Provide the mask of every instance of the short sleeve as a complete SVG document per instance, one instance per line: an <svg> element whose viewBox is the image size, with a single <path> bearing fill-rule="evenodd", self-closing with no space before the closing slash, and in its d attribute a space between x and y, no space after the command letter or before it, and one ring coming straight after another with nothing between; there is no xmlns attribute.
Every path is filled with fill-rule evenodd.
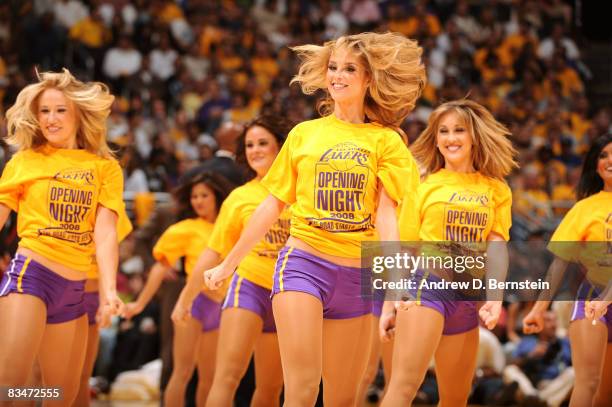
<svg viewBox="0 0 612 407"><path fill-rule="evenodd" d="M167 265L174 266L178 260L186 255L187 245L189 241L189 236L187 236L183 233L179 223L171 226L161 235L153 249L153 256L156 261L166 263Z"/></svg>
<svg viewBox="0 0 612 407"><path fill-rule="evenodd" d="M420 229L421 225L420 206L420 201L419 196L418 191L407 191L400 205L400 211L398 219L398 224L400 235L400 240L410 242L420 241Z"/></svg>
<svg viewBox="0 0 612 407"><path fill-rule="evenodd" d="M132 226L127 214L123 198L123 174L121 168L116 160L112 159L106 161L102 168L100 177L101 183L99 197L99 204L111 210L116 213L118 217L117 230L119 241L123 240L132 230Z"/></svg>
<svg viewBox="0 0 612 407"><path fill-rule="evenodd" d="M14 211L18 211L19 202L20 198L23 193L23 187L20 180L19 167L16 162L17 156L15 156L7 162L0 178L0 203L5 205Z"/></svg>
<svg viewBox="0 0 612 407"><path fill-rule="evenodd" d="M275 159L271 167L265 177L261 181L263 186L274 196L287 204L293 204L296 200L296 195L297 173L296 166L292 159L293 154L296 146L297 128L294 128L289 134L281 149Z"/></svg>
<svg viewBox="0 0 612 407"><path fill-rule="evenodd" d="M494 219L491 231L496 233L503 237L507 242L510 238L509 233L512 222L512 215L511 211L512 203L512 194L508 185L504 182L499 181L498 187L494 190L495 196L493 197L495 201L494 215Z"/></svg>
<svg viewBox="0 0 612 407"><path fill-rule="evenodd" d="M385 143L379 156L378 160L377 177L381 182L388 194L396 203L400 203L403 198L411 191L415 193L420 183L418 167L412 155L398 134L394 132L393 135L385 137Z"/></svg>
<svg viewBox="0 0 612 407"><path fill-rule="evenodd" d="M579 204L573 206L565 216L551 237L548 249L556 256L566 261L574 261L577 257L579 249L579 244L570 242L578 242L582 240L583 231L583 227L581 219L583 219L582 212Z"/></svg>
<svg viewBox="0 0 612 407"><path fill-rule="evenodd" d="M240 199L236 199L237 194L231 194L223 203L216 219L212 233L209 240L208 247L218 253L223 257L227 256L235 244L239 239L242 231L243 223L239 205Z"/></svg>

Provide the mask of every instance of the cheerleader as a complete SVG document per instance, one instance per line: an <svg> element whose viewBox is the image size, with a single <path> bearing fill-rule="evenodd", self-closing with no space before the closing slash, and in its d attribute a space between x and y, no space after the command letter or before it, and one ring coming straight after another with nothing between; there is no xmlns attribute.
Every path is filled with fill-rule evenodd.
<svg viewBox="0 0 612 407"><path fill-rule="evenodd" d="M7 142L19 150L6 165L0 180L0 227L4 225L11 209L18 213L19 246L0 284L0 322L4 328L0 340L0 386L20 386L26 383L35 359L39 362L44 386L63 388L63 405L70 405L75 398L79 387L79 375L83 368L87 339L87 319L83 305L83 295L87 272L96 264L99 270L100 305L105 313L118 314L124 307L116 292L116 272L118 260L117 219L125 216L122 171L106 144L106 121L114 98L103 83L81 83L65 69L59 73L42 73L38 82L27 86L19 94L15 103L7 112L8 135Z"/></svg>
<svg viewBox="0 0 612 407"><path fill-rule="evenodd" d="M511 221L511 191L503 179L516 165L514 158L515 152L508 137L509 131L482 106L469 100L460 100L442 104L430 116L428 125L412 147L415 157L425 171L424 180L415 196L406 198L401 209L399 224L402 241L417 242L451 241L470 246L475 244L508 240ZM440 281L435 272L448 272L448 270L418 270L414 277L417 289L410 293L414 299L396 313L391 301L385 304L380 324L380 334L384 341L390 337L390 328L395 324L395 343L392 363L393 370L389 386L381 406L406 406L412 402L424 378L432 357L435 357L436 376L440 395L440 406L459 406L467 404L475 369L478 344L478 312L476 302L455 298L453 292L420 288L423 281ZM487 301L480 311L481 319L490 330L495 326L501 310L501 301ZM508 266L507 251L487 258L487 268L506 271ZM430 249L423 249L432 254L443 254Z"/></svg>
<svg viewBox="0 0 612 407"><path fill-rule="evenodd" d="M251 402L252 406L278 406L283 383L279 351L270 296L273 280L274 264L279 251L284 245L289 234L289 211L285 209L263 238L240 263L232 278L222 311L216 369L213 385L207 401L207 406L231 406L238 386L247 369L253 352L255 356L255 390ZM261 182L282 146L291 127L289 121L271 116L263 116L249 123L238 141L237 161L249 167L252 180L234 190L223 204L206 252L201 259L213 258L213 263L206 265L202 263L202 268L214 266L222 256L226 256L238 240L254 211L268 194ZM190 279L172 317L180 322L197 287L204 283L201 272Z"/></svg>
<svg viewBox="0 0 612 407"><path fill-rule="evenodd" d="M549 279L556 281L549 292L554 293L570 261L579 262L586 272L586 278L578 290L578 297L574 304L569 331L573 367L575 372L575 382L570 401L571 407L612 405L612 316L610 284L612 273L612 135L608 134L594 139L585 158L577 192L578 201L565 216L551 238L549 249L556 255L549 269ZM550 304L549 300L537 301L530 313L523 320L524 332L528 334L539 333L544 327L544 315Z"/></svg>
<svg viewBox="0 0 612 407"><path fill-rule="evenodd" d="M255 211L239 240L220 265L205 272L206 283L214 286L229 277L245 256L277 219L286 205L291 205L291 235L277 258L272 291L272 302L281 356L285 390L285 404L293 406L311 406L315 404L321 378L325 389L323 397L325 405L354 405L369 356L371 323L371 291L368 284L362 284L362 273L369 278L370 271L361 269L361 241L397 240L396 206L407 190L418 185L418 170L410 153L396 130L414 106L425 84L425 71L420 59L422 51L416 43L398 34L364 33L340 38L323 44L294 47L302 61L297 75L291 83L299 83L307 95L323 90L326 97L318 104L322 118L304 122L293 128L262 183L270 193Z"/></svg>
<svg viewBox="0 0 612 407"><path fill-rule="evenodd" d="M223 177L209 173L201 173L188 180L175 191L175 197L181 208L181 217L185 219L169 227L159 239L153 249L153 257L157 260L151 270L145 286L135 302L126 304L125 318L130 318L142 312L159 288L164 277L177 263L180 258L185 258L185 272L190 276L200 253L207 247L220 206L231 189L229 183ZM198 369L197 404L203 406L213 380L221 305L225 290L205 290L200 286L191 310L191 316L185 323L175 327L173 341L173 370L164 394L164 404L168 406L184 406L185 391L197 364Z"/></svg>

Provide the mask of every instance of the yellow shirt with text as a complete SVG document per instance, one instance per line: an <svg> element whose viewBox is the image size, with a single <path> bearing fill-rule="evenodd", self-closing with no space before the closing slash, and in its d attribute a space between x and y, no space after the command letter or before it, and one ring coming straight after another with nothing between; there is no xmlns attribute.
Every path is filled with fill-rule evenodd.
<svg viewBox="0 0 612 407"><path fill-rule="evenodd" d="M269 194L259 180L255 179L233 190L223 203L216 221L210 240L209 247L224 257L228 254L239 238L254 211ZM237 270L238 275L266 289L271 289L273 284L273 276L275 265L279 250L284 246L289 235L290 221L290 210L286 208L261 241L257 243L241 262Z"/></svg>
<svg viewBox="0 0 612 407"><path fill-rule="evenodd" d="M584 266L588 272L587 276L590 281L600 285L607 286L612 276L612 192L601 191L597 193L577 202L565 216L551 238L548 248L558 257L566 261L578 262Z"/></svg>
<svg viewBox="0 0 612 407"><path fill-rule="evenodd" d="M449 241L465 243L486 242L490 233L494 232L509 241L509 232L511 224L511 213L512 197L511 190L505 182L485 176L479 173L460 173L442 169L429 175L419 187L417 194L407 196L403 203L399 216L400 237L402 241Z"/></svg>
<svg viewBox="0 0 612 407"><path fill-rule="evenodd" d="M17 152L6 165L0 180L0 202L18 213L17 232L20 238L19 246L30 249L44 257L78 271L88 273L96 263L95 255L94 230L97 209L99 204L118 214L118 233L120 238L125 237L131 227L127 218L123 198L123 173L116 160L102 158L84 150L56 149L49 146Z"/></svg>
<svg viewBox="0 0 612 407"><path fill-rule="evenodd" d="M200 218L190 218L178 222L167 228L158 240L153 249L153 256L155 260L169 266L174 267L181 258L185 257L185 273L189 276L193 270L201 253L205 250L208 245L214 225ZM220 289L212 291L202 287L206 295L217 301L223 300L227 286Z"/></svg>
<svg viewBox="0 0 612 407"><path fill-rule="evenodd" d="M414 159L399 135L393 130L374 123L355 124L339 120L333 114L322 118L304 122L293 128L262 184L278 199L291 205L291 235L326 254L358 259L361 255L361 242L378 240L378 234L375 229L375 218L379 195L379 182L384 187L391 198L399 204L406 191L415 190L419 182L419 173Z"/></svg>

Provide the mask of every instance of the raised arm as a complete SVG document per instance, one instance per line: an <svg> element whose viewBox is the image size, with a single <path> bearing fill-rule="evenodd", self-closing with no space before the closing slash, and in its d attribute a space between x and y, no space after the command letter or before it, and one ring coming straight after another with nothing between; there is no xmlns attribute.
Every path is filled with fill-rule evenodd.
<svg viewBox="0 0 612 407"><path fill-rule="evenodd" d="M285 206L285 203L270 194L257 208L254 212L242 233L239 240L220 265L214 268L206 271L204 277L206 285L211 289L216 289L221 285L223 280L229 277L234 271L242 260L255 245L259 241L264 237L266 233L277 219Z"/></svg>

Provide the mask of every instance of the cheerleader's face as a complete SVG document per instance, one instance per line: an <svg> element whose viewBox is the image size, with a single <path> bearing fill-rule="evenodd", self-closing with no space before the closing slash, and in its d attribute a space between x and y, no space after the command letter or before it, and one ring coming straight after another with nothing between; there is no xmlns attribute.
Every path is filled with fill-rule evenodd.
<svg viewBox="0 0 612 407"><path fill-rule="evenodd" d="M445 162L445 168L455 171L464 172L469 172L473 171L472 156L472 151L473 141L469 129L457 113L450 111L441 117L439 123L436 136L437 147L444 158Z"/></svg>
<svg viewBox="0 0 612 407"><path fill-rule="evenodd" d="M216 198L214 192L210 187L203 183L198 183L192 187L191 191L190 200L191 205L198 217L206 220L212 222L215 220L217 212L216 205Z"/></svg>
<svg viewBox="0 0 612 407"><path fill-rule="evenodd" d="M609 143L602 149L599 155L598 159L597 168L597 172L603 180L604 184L608 190L612 187L612 143Z"/></svg>
<svg viewBox="0 0 612 407"><path fill-rule="evenodd" d="M360 60L359 57L349 50L340 48L333 51L328 62L326 81L328 91L333 100L337 103L363 103L369 83L369 75L366 68Z"/></svg>
<svg viewBox="0 0 612 407"><path fill-rule="evenodd" d="M248 164L256 173L259 178L263 177L267 173L279 151L279 145L274 135L264 128L260 126L253 126L247 130L245 137L245 152Z"/></svg>
<svg viewBox="0 0 612 407"><path fill-rule="evenodd" d="M74 149L78 148L77 139L77 114L76 107L73 102L66 97L60 90L54 89L46 89L38 98L37 117L43 137L46 139L47 143L56 148L69 149Z"/></svg>

